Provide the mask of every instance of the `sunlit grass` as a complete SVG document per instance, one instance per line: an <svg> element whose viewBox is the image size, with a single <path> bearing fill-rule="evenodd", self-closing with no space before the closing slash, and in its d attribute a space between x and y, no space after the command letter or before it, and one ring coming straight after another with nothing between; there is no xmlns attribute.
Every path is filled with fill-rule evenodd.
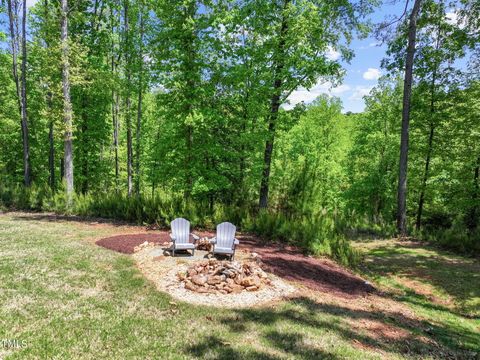
<svg viewBox="0 0 480 360"><path fill-rule="evenodd" d="M187 358L234 359L289 359L346 358L350 359L417 358L439 358L436 346L415 337L416 333L447 346L453 354L461 355L478 348L478 320L466 319L446 308L429 308L436 305L422 297L403 290L394 296L414 309L420 316L431 320L431 325L427 325L420 319L408 324L394 311L380 313L374 309L355 310L340 302L321 300L326 294L317 293L318 297L301 296L261 308L231 310L189 305L172 299L166 294L159 292L141 275L130 256L119 254L96 246L91 239L121 233L125 228L108 225L94 226L87 222L61 221L53 222L30 215L11 213L0 217L0 339L17 339L26 341L27 346L23 348L0 348L0 358L19 359L55 358L62 359L112 359L143 358L182 359ZM395 329L405 329L406 333L397 339L389 339L362 328L362 321ZM382 268L378 279L390 287L394 285L386 268Z"/></svg>
<svg viewBox="0 0 480 360"><path fill-rule="evenodd" d="M480 352L480 262L476 259L463 257L443 251L427 245L414 242L408 242L378 240L368 243L360 243L355 247L365 252L365 261L362 270L364 274L391 291L396 299L409 305L426 323L430 332L437 339L450 347L457 347L469 349L473 352Z"/></svg>

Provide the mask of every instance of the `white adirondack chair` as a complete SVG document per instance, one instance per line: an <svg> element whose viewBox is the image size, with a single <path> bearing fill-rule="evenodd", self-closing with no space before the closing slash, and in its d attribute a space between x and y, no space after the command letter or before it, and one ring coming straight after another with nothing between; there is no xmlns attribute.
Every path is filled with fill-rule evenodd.
<svg viewBox="0 0 480 360"><path fill-rule="evenodd" d="M214 245L212 252L214 254L229 255L231 260L233 260L235 253L235 248L240 242L235 238L236 226L228 222L225 222L218 225L216 231L216 236L209 241Z"/></svg>
<svg viewBox="0 0 480 360"><path fill-rule="evenodd" d="M170 236L173 242L172 256L175 256L175 250L192 250L192 256L194 255L195 247L195 243L199 238L198 236L190 232L190 222L183 218L177 218L171 222L171 231ZM192 236L194 240L194 243L190 243L190 236Z"/></svg>

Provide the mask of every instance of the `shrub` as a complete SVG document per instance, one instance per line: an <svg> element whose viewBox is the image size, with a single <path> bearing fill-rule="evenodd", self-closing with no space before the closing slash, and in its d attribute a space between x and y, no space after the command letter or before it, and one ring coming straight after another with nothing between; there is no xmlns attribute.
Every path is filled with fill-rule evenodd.
<svg viewBox="0 0 480 360"><path fill-rule="evenodd" d="M421 239L426 240L457 252L474 255L478 255L480 252L480 228L468 230L465 225L462 217L458 216L452 223L450 227L444 229L443 227L436 229L429 227L424 228L418 235Z"/></svg>
<svg viewBox="0 0 480 360"><path fill-rule="evenodd" d="M339 232L339 228L336 224L335 214L324 211L317 215L304 215L301 217L288 217L281 213L262 211L255 219L250 228L247 229L269 240L284 242L302 247L306 252L330 257L345 265L355 265L359 257L357 253L350 245L347 239Z"/></svg>
<svg viewBox="0 0 480 360"><path fill-rule="evenodd" d="M339 231L341 227L338 214L324 210L315 215L287 216L279 212L263 211L257 214L247 207L230 206L219 204L211 208L206 204L194 201L187 202L178 194L167 195L159 192L153 196L128 196L122 192L87 194L80 194L74 195L70 206L67 206L67 198L63 190L53 193L47 188L33 186L27 189L20 187L10 188L0 187L0 206L7 208L40 211L50 211L62 214L73 214L81 216L110 218L143 224L156 224L161 227L169 226L170 221L179 216L187 218L191 221L192 225L209 229L214 229L217 224L224 221L229 221L237 225L239 230L252 232L267 240L283 242L301 247L308 253L329 256L344 264L355 264L357 256L346 239Z"/></svg>

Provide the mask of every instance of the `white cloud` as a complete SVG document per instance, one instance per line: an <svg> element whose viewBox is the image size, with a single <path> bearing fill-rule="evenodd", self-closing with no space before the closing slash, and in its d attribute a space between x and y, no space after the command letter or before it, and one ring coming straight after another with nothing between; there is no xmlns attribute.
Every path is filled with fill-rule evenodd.
<svg viewBox="0 0 480 360"><path fill-rule="evenodd" d="M445 19L447 23L453 26L457 26L461 29L465 28L466 24L464 20L464 19L459 18L458 10L453 9L445 14Z"/></svg>
<svg viewBox="0 0 480 360"><path fill-rule="evenodd" d="M323 94L334 95L338 95L348 91L352 88L348 85L344 84L333 88L331 82L319 82L310 89L302 88L292 92L288 99L289 103L282 106L286 109L291 109L297 104L302 102L309 103L316 99L319 95Z"/></svg>
<svg viewBox="0 0 480 360"><path fill-rule="evenodd" d="M373 88L373 86L356 86L353 91L352 95L349 98L349 100L355 101L362 100L364 96L368 95Z"/></svg>
<svg viewBox="0 0 480 360"><path fill-rule="evenodd" d="M448 12L445 14L446 18L446 22L451 25L456 25L458 22L458 15L456 12L452 11L450 12Z"/></svg>
<svg viewBox="0 0 480 360"><path fill-rule="evenodd" d="M326 52L326 57L330 60L334 61L340 58L340 53L338 51L331 47L328 47L327 51Z"/></svg>
<svg viewBox="0 0 480 360"><path fill-rule="evenodd" d="M369 43L370 44L364 46L360 46L359 49L362 50L368 49L373 47L377 47L383 44L380 42L373 42Z"/></svg>
<svg viewBox="0 0 480 360"><path fill-rule="evenodd" d="M28 8L29 8L35 5L38 1L39 0L26 0L27 9Z"/></svg>
<svg viewBox="0 0 480 360"><path fill-rule="evenodd" d="M375 68L368 68L368 70L367 71L363 73L363 78L367 80L377 80L381 75L381 73L379 69Z"/></svg>
<svg viewBox="0 0 480 360"><path fill-rule="evenodd" d="M341 85L330 89L330 93L337 95L345 92L350 90L351 89L349 85L343 84Z"/></svg>

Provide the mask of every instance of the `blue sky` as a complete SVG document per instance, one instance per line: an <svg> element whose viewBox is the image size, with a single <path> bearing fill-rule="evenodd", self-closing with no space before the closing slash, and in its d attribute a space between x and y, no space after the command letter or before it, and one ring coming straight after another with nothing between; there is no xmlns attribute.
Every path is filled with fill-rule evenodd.
<svg viewBox="0 0 480 360"><path fill-rule="evenodd" d="M337 87L333 88L328 84L317 83L312 89L299 89L291 94L289 98L290 104L285 104L284 107L289 108L302 101L308 103L312 101L319 95L323 93L327 93L339 97L343 103L344 111L361 112L364 108L363 96L368 94L372 87L376 85L378 78L381 74L380 63L384 55L386 47L377 43L376 38L370 37L362 40L356 39L352 42L351 47L355 52L355 56L349 64L342 62L343 66L346 71L343 83ZM381 21L388 17L397 17L403 12L405 1L399 0L396 4L392 4L392 0L385 0L384 4L375 10L375 12L370 16L370 20L376 23ZM338 59L341 55L332 48L327 55L332 59ZM39 0L27 0L27 5L31 6Z"/></svg>
<svg viewBox="0 0 480 360"><path fill-rule="evenodd" d="M342 100L344 112L350 111L355 112L359 112L363 111L365 106L363 98L377 83L378 79L382 74L382 70L380 67L381 61L385 54L386 49L386 45L379 43L372 35L365 39L355 39L350 46L356 55L349 64L344 62L342 64L346 72L343 82L339 86L332 88L329 83L317 83L312 89L300 89L292 93L289 98L290 104L283 107L290 108L301 101L308 103L312 101L319 95L325 93L338 97ZM396 18L402 14L405 6L405 1L399 1L395 4L390 1L385 1L383 5L377 8L370 18L371 22L378 23L386 19ZM335 51L331 50L327 55L332 59L337 59L340 55Z"/></svg>
<svg viewBox="0 0 480 360"><path fill-rule="evenodd" d="M293 92L289 98L289 104L284 104L285 109L291 108L296 104L302 102L308 103L312 101L321 94L326 93L341 98L343 105L343 111L362 112L365 106L363 98L377 83L378 79L382 74L382 70L380 67L381 61L385 54L386 49L386 45L379 43L372 35L364 39L354 39L349 47L354 51L355 56L350 63L342 62L343 67L346 71L343 81L340 85L332 88L329 83L318 82L315 86L310 89L301 88ZM374 23L378 23L386 19L395 19L402 14L405 6L405 0L385 0L382 5L375 9L369 18ZM327 55L332 59L338 59L341 55L336 51L331 48ZM39 0L27 0L27 6L31 6ZM449 16L455 16L452 12Z"/></svg>

